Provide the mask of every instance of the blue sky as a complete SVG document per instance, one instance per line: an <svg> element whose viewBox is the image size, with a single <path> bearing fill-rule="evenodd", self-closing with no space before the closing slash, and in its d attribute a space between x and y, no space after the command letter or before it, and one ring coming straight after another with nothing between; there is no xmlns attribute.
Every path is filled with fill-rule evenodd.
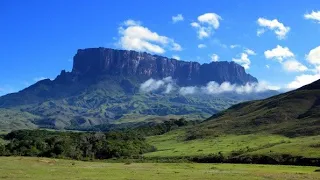
<svg viewBox="0 0 320 180"><path fill-rule="evenodd" d="M246 67L248 72L260 80L268 83L271 87L275 86L282 89L295 88L320 78L319 72L320 68L320 1L316 0L296 1L287 0L279 1L274 0L266 1L242 0L216 1L208 0L186 1L182 0L168 1L144 1L140 0L132 1L104 1L100 0L90 1L35 0L21 1L1 1L0 6L0 95L20 90L34 83L41 78L55 78L64 69L70 71L72 67L72 59L78 48L105 47L140 50L171 57L178 57L182 60L195 61L202 63L209 63L213 60L224 61L235 61Z"/></svg>

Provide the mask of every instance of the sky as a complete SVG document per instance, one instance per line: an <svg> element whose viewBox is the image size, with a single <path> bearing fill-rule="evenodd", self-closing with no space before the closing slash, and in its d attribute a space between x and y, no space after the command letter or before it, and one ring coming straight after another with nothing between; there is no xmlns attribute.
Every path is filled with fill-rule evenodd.
<svg viewBox="0 0 320 180"><path fill-rule="evenodd" d="M10 1L0 1L0 95L18 91L44 78L54 79L62 70L72 71L72 58L78 49L97 47L104 47L142 51L188 61L196 61L200 63L209 63L213 61L233 61L243 66L247 72L267 84L272 89L294 89L311 82L320 79L320 0L295 1L289 0L276 1L232 0L225 1L199 0L195 1L175 0L150 1L144 0L131 1L127 0L110 1L106 0L81 1L71 0L66 1L62 0L34 0L26 1L22 0Z"/></svg>

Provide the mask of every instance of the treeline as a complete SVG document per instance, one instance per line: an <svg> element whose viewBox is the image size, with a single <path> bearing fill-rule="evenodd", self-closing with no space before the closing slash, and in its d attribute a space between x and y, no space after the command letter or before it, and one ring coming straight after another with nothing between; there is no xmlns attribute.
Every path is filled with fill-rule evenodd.
<svg viewBox="0 0 320 180"><path fill-rule="evenodd" d="M107 132L114 131L129 132L141 135L142 136L146 136L161 135L173 130L180 128L180 127L194 125L200 122L201 121L188 121L183 118L179 118L181 119L172 119L166 120L160 123L154 122L144 122L136 123L116 124L104 124L95 126L93 127L80 129L86 131L100 132L98 131Z"/></svg>
<svg viewBox="0 0 320 180"><path fill-rule="evenodd" d="M184 162L207 163L221 163L244 164L260 164L283 165L287 165L308 166L320 166L320 158L310 158L299 156L294 156L287 154L280 154L271 156L267 155L251 155L231 156L233 155L226 156L220 153L219 154L215 154L200 156L178 157L152 157L140 159L138 162L164 162L169 163Z"/></svg>
<svg viewBox="0 0 320 180"><path fill-rule="evenodd" d="M20 130L18 131L14 131L4 136L4 138L8 143L5 145L0 145L0 155L5 156L32 156L43 157L66 158L81 160L104 159L124 157L135 158L146 152L156 151L156 149L145 141L145 138L133 132L119 132L97 133L64 132L49 131L43 130Z"/></svg>

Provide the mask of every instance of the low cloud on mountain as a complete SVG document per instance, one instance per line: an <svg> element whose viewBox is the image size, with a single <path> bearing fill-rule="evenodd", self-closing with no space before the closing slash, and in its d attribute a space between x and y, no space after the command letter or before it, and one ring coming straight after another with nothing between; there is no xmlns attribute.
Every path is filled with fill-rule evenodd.
<svg viewBox="0 0 320 180"><path fill-rule="evenodd" d="M140 89L140 91L146 93L158 91L162 91L164 93L169 93L176 90L182 95L197 94L214 94L231 93L244 94L257 93L266 91L271 90L277 90L276 88L272 87L270 87L267 83L263 82L257 83L248 83L245 85L240 85L232 84L228 82L223 82L222 84L218 84L218 83L213 81L209 82L206 86L197 87L199 86L194 86L178 87L172 77L167 77L161 80L150 79L141 84Z"/></svg>

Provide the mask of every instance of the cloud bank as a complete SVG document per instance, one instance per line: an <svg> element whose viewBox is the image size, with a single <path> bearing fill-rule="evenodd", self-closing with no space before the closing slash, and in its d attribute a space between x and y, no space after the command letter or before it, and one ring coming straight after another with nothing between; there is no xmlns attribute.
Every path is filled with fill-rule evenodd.
<svg viewBox="0 0 320 180"><path fill-rule="evenodd" d="M141 92L145 93L156 92L154 91L165 93L170 93L177 90L178 93L182 95L201 94L215 95L225 93L232 93L243 94L258 93L270 90L278 90L279 88L278 87L270 86L266 83L265 82L257 83L249 83L245 85L240 85L232 84L228 82L225 82L221 84L219 84L213 81L210 82L205 86L198 87L196 86L178 87L172 77L168 77L161 80L150 79L141 84L140 89Z"/></svg>

